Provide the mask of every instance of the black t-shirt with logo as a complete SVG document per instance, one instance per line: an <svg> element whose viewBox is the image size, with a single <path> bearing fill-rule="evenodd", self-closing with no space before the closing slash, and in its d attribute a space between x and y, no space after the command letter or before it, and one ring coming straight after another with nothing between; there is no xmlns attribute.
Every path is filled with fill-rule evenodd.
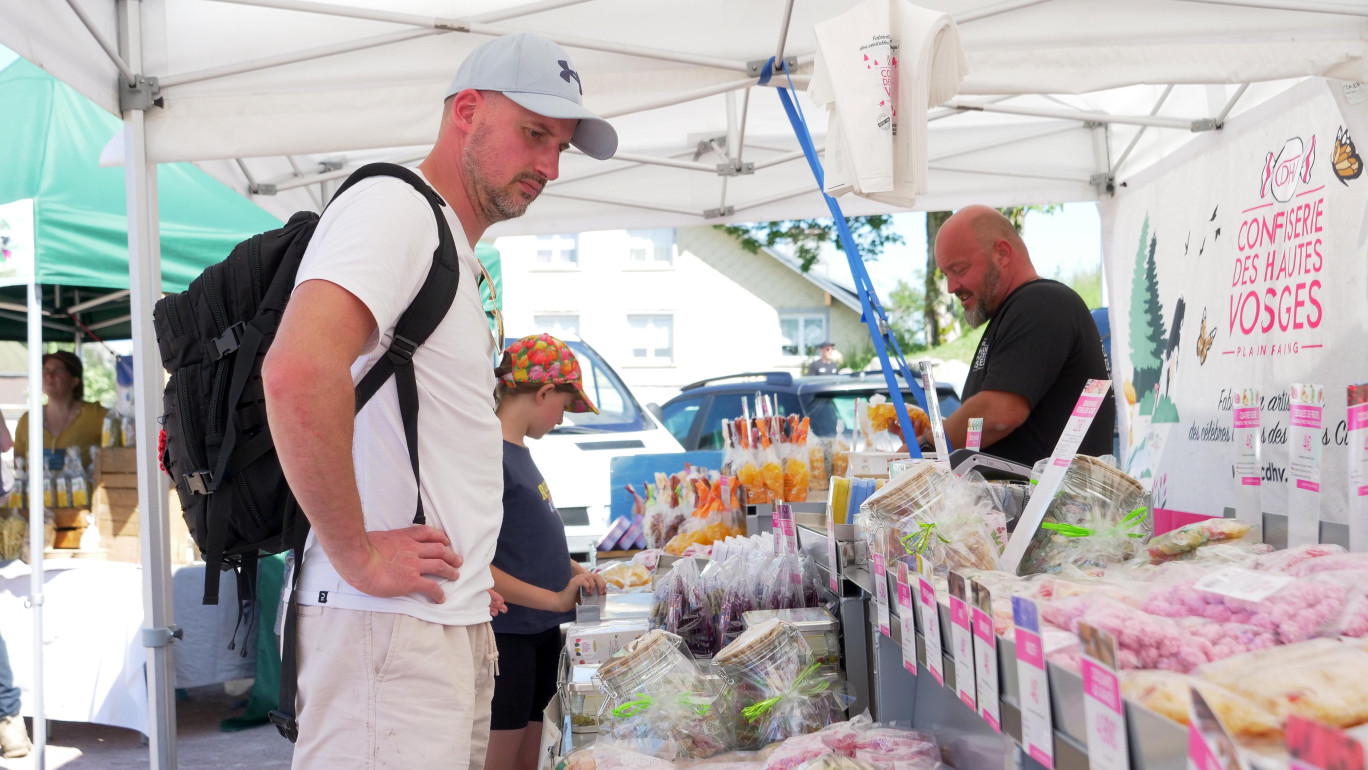
<svg viewBox="0 0 1368 770"><path fill-rule="evenodd" d="M986 453L1029 466L1052 453L1088 379L1110 379L1099 332L1082 298L1070 288L1056 281L1040 279L1020 286L1008 296L987 326L966 379L962 401L984 390L1012 392L1026 398L1031 410L1025 422L1009 435L984 449ZM1106 398L1081 443L1079 453L1096 456L1111 453L1115 411L1114 399Z"/></svg>
<svg viewBox="0 0 1368 770"><path fill-rule="evenodd" d="M563 590L573 576L563 522L553 502L548 488L527 447L505 441L503 456L504 491L503 496L503 519L492 564L511 576L554 593ZM574 611L561 613L529 608L508 602L508 612L491 620L495 633L534 634L543 632L575 618Z"/></svg>

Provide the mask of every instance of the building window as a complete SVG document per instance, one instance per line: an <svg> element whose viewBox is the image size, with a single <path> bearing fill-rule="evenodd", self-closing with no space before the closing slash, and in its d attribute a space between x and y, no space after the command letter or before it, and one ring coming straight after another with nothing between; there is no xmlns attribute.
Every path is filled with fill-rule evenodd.
<svg viewBox="0 0 1368 770"><path fill-rule="evenodd" d="M628 321L630 346L633 360L640 363L668 363L673 361L673 317L669 315L628 315Z"/></svg>
<svg viewBox="0 0 1368 770"><path fill-rule="evenodd" d="M579 338L579 315L553 314L555 315L534 315L533 322L536 333L548 333L562 340Z"/></svg>
<svg viewBox="0 0 1368 770"><path fill-rule="evenodd" d="M566 268L578 266L577 244L577 235L545 235L537 236L536 243L537 266Z"/></svg>
<svg viewBox="0 0 1368 770"><path fill-rule="evenodd" d="M629 230L629 261L632 266L642 267L647 266L668 266L673 264L673 250L676 230L668 228L645 230Z"/></svg>
<svg viewBox="0 0 1368 770"><path fill-rule="evenodd" d="M801 356L808 357L817 355L820 344L828 339L827 328L827 319L825 315L813 313L782 313L779 319L782 342L782 354L786 356Z"/></svg>

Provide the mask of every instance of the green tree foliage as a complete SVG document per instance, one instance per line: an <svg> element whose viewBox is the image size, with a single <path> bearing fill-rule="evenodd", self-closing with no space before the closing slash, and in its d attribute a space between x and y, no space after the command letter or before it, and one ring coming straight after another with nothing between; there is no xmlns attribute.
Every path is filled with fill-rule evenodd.
<svg viewBox="0 0 1368 770"><path fill-rule="evenodd" d="M1155 257L1157 238L1150 236L1147 217L1143 224L1137 252L1130 308L1129 342L1134 373L1132 382L1137 393L1144 394L1153 389L1159 380L1164 344L1167 336L1158 291Z"/></svg>
<svg viewBox="0 0 1368 770"><path fill-rule="evenodd" d="M820 257L823 244L832 243L839 251L844 249L834 219L805 219L730 225L717 225L716 228L736 238L741 245L751 253L757 253L761 247L769 248L781 245L791 246L803 272L808 272ZM846 222L861 257L868 259L876 259L886 246L905 243L903 237L891 229L892 218L889 214L846 218Z"/></svg>

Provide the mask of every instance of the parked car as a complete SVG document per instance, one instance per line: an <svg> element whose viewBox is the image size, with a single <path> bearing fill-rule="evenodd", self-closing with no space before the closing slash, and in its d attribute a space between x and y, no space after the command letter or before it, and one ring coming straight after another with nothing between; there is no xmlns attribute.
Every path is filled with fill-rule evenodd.
<svg viewBox="0 0 1368 770"><path fill-rule="evenodd" d="M797 377L785 372L748 373L708 379L685 386L680 393L660 407L661 420L667 430L688 450L723 448L721 420L742 417L742 399L749 400L753 414L756 393L771 395L780 415L796 414L809 418L812 435L827 437L836 435L839 424L849 431L855 427L855 399L868 399L876 394L889 395L884 375L876 371L840 375ZM957 409L960 402L955 389L947 384L937 383L938 402L943 416ZM908 403L920 403L921 383L911 383L900 389Z"/></svg>
<svg viewBox="0 0 1368 770"><path fill-rule="evenodd" d="M599 409L599 413L565 414L564 423L539 440L527 440L530 452L547 483L564 524L571 553L577 555L592 553L597 543L608 531L611 488L610 460L623 455L682 452L680 445L652 414L642 407L622 380L597 351L583 340L563 338L580 363L585 391Z"/></svg>

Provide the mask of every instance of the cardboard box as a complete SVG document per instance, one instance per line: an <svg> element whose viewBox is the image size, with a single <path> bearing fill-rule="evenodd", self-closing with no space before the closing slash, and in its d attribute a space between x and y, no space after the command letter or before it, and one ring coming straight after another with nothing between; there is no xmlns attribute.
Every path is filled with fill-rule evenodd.
<svg viewBox="0 0 1368 770"><path fill-rule="evenodd" d="M566 646L567 656L571 665L599 664L611 659L615 653L628 644L647 633L649 626L647 620L639 621L615 621L587 624L574 624L566 631Z"/></svg>

